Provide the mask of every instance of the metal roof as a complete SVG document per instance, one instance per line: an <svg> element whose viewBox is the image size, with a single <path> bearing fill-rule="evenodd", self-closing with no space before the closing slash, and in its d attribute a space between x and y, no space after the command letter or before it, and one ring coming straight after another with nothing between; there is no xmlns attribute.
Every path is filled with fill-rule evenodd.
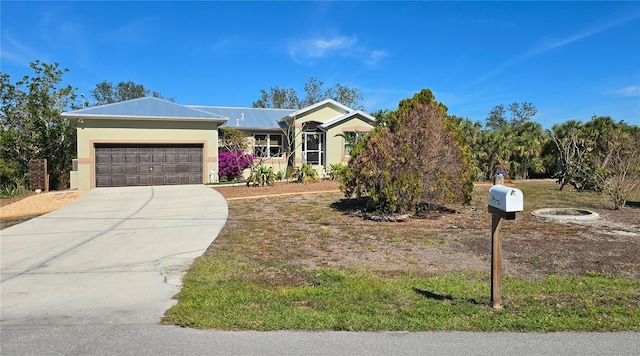
<svg viewBox="0 0 640 356"><path fill-rule="evenodd" d="M357 115L372 123L376 119L361 111L355 111L331 99L325 100L302 109L283 109L213 106L183 105L153 97L145 97L126 101L61 113L67 118L89 119L94 118L137 119L214 121L222 123L226 122L226 126L243 129L264 130L273 130L286 127L285 119L315 111L324 106L330 106L345 112L320 125L324 129Z"/></svg>
<svg viewBox="0 0 640 356"><path fill-rule="evenodd" d="M223 115L219 115L214 113L200 110L153 97L144 97L126 101L98 106L62 113L63 116L77 118L108 118L120 118L124 119L128 118L159 119L176 119L214 121L224 122L228 119Z"/></svg>
<svg viewBox="0 0 640 356"><path fill-rule="evenodd" d="M244 129L261 129L265 130L272 129L280 129L281 120L297 110L291 109L252 108L244 107L201 106L189 105L187 107L226 117L229 118L226 126Z"/></svg>

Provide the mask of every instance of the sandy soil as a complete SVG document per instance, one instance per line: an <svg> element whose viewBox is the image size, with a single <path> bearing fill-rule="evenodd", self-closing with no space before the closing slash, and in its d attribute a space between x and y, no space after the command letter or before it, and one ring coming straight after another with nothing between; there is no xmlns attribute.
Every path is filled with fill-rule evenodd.
<svg viewBox="0 0 640 356"><path fill-rule="evenodd" d="M53 191L39 194L32 193L24 197L15 197L0 200L0 227L5 228L30 219L34 217L54 211L70 203L81 196L87 191Z"/></svg>
<svg viewBox="0 0 640 356"><path fill-rule="evenodd" d="M0 209L0 219L31 215L41 215L58 209L68 204L86 193L86 191L51 191L51 192L36 194L32 194L22 199L15 201L8 200L8 204L5 205L5 200L2 200L2 206Z"/></svg>

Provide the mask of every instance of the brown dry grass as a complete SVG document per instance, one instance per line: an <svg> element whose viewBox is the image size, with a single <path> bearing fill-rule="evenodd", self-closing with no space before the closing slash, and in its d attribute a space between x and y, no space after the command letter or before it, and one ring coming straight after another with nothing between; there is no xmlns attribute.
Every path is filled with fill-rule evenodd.
<svg viewBox="0 0 640 356"><path fill-rule="evenodd" d="M454 206L456 213L433 212L423 219L411 219L405 222L375 222L361 219L356 212L357 202L345 200L341 193L286 195L229 201L229 220L209 252L215 254L216 249L237 251L248 259L260 261L264 269L255 273L268 275L272 279L277 273L288 279L285 271L293 266L312 268L330 267L352 269L362 268L385 274L410 272L422 275L430 275L460 270L490 271L490 215L486 210L489 186L477 186L469 206ZM560 192L552 181L529 181L514 183L525 192L525 211L517 214L516 221L505 221L503 225L503 266L506 275L536 279L548 274L579 275L589 272L611 274L629 278L640 278L640 209L627 207L621 211L612 211L606 197L590 193ZM273 187L215 187L227 198L247 197L251 195L285 194L292 192L337 189L336 183L327 181L313 184L280 184ZM530 212L541 207L578 207L594 210L602 215L602 219L594 223L582 224L546 222L531 216Z"/></svg>

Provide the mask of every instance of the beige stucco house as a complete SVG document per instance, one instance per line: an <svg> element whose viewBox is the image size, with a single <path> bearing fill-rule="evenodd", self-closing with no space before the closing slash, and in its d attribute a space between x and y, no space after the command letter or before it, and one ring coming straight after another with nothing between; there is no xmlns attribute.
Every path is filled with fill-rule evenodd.
<svg viewBox="0 0 640 356"><path fill-rule="evenodd" d="M288 158L291 165L310 164L321 174L325 174L331 164L348 161L350 148L345 137L366 133L372 129L375 119L362 111L351 109L330 99L315 104L299 110L183 105L151 97L146 97L128 101L67 112L63 116L77 123L77 156L71 176L71 189L90 189L95 187L184 184L200 184L217 181L218 163L218 127L226 125L240 129L251 143L252 153L261 157L262 164L273 167L275 172L286 170Z"/></svg>

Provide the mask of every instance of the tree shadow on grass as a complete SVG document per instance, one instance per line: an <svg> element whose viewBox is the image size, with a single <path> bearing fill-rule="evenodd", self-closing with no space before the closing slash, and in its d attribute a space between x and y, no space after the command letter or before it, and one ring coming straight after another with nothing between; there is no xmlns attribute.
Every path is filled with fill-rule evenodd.
<svg viewBox="0 0 640 356"><path fill-rule="evenodd" d="M640 201L629 201L629 199L626 203L626 206L632 208L640 208Z"/></svg>
<svg viewBox="0 0 640 356"><path fill-rule="evenodd" d="M426 298L439 301L443 301L447 300L452 302L461 301L466 303L470 303L476 305L484 305L473 298L456 298L448 294L439 294L435 293L425 290L413 287L413 291L418 294Z"/></svg>
<svg viewBox="0 0 640 356"><path fill-rule="evenodd" d="M369 197L362 197L360 198L344 198L330 205L331 208L341 212L345 215L350 215L363 216L363 214L368 213L377 214L369 209L367 208L371 206ZM411 214L413 219L425 219L436 220L441 218L443 214L458 214L458 211L439 205L424 202L417 204L415 211Z"/></svg>
<svg viewBox="0 0 640 356"><path fill-rule="evenodd" d="M330 206L331 208L341 212L346 215L350 215L356 213L360 213L365 210L367 206L368 198L364 197L359 198L343 198L336 202L333 202Z"/></svg>

